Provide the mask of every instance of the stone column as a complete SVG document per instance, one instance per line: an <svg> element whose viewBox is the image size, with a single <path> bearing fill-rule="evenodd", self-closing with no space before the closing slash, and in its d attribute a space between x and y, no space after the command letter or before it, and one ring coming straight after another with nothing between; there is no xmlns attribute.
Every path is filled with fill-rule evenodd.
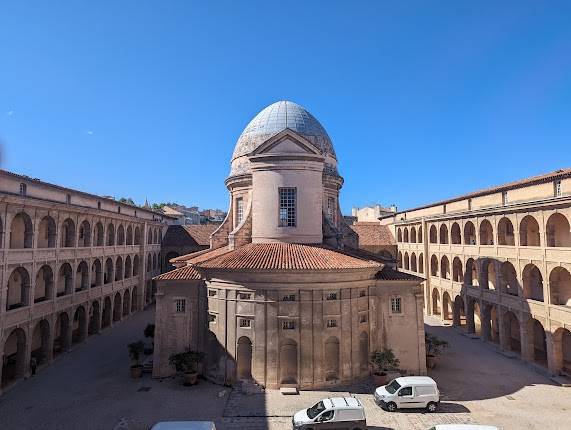
<svg viewBox="0 0 571 430"><path fill-rule="evenodd" d="M499 330L499 336L500 348L505 351L510 350L509 340L507 334L507 330L505 326L504 313L504 309L498 306L497 311Z"/></svg>
<svg viewBox="0 0 571 430"><path fill-rule="evenodd" d="M466 308L465 310L466 314L467 332L471 334L475 333L474 306L473 302L474 304L475 299L471 299L466 294L465 300L465 304Z"/></svg>
<svg viewBox="0 0 571 430"><path fill-rule="evenodd" d="M492 340L491 331L491 307L482 302L481 308L481 340L487 341Z"/></svg>
<svg viewBox="0 0 571 430"><path fill-rule="evenodd" d="M520 336L521 356L525 361L532 362L534 361L534 352L533 331L530 327L529 318L522 314L520 320Z"/></svg>
<svg viewBox="0 0 571 430"><path fill-rule="evenodd" d="M556 335L551 334L550 332L546 331L546 345L547 353L548 369L552 374L557 375L561 372L563 358L562 343L562 337L558 340Z"/></svg>

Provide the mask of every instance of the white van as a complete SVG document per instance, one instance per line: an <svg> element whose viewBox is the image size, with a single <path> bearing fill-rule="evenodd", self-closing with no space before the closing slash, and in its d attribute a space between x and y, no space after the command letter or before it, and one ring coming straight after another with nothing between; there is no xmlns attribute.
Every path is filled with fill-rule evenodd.
<svg viewBox="0 0 571 430"><path fill-rule="evenodd" d="M295 413L292 419L293 429L298 430L337 429L341 429L366 430L366 420L363 406L357 398L350 397L325 398L308 409L304 409Z"/></svg>
<svg viewBox="0 0 571 430"><path fill-rule="evenodd" d="M375 390L374 397L376 403L391 412L395 411L402 408L425 408L430 412L435 412L438 407L440 399L439 392L435 381L431 378L427 376L412 376L408 377L400 377L393 380L387 385L379 387Z"/></svg>

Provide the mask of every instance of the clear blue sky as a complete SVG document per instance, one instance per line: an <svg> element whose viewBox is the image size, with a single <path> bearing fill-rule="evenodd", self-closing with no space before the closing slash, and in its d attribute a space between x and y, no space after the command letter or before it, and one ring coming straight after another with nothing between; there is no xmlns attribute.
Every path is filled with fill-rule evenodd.
<svg viewBox="0 0 571 430"><path fill-rule="evenodd" d="M3 168L59 184L99 194L133 197L137 202L175 201L207 207L227 207L227 193L224 184L234 143L250 119L266 105L287 98L304 106L322 122L334 142L345 184L341 196L343 210L376 202L409 207L571 165L571 1L286 1L41 1L5 0L0 3L0 133Z"/></svg>

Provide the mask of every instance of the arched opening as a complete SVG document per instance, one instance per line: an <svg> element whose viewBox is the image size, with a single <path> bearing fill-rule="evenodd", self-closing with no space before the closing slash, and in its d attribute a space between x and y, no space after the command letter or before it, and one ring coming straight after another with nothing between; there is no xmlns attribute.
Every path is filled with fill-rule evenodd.
<svg viewBox="0 0 571 430"><path fill-rule="evenodd" d="M237 346L237 380L250 380L252 377L252 342L247 336L243 336L238 339Z"/></svg>
<svg viewBox="0 0 571 430"><path fill-rule="evenodd" d="M546 227L546 238L548 247L571 247L571 236L569 223L566 217L560 213L554 213L548 219Z"/></svg>
<svg viewBox="0 0 571 430"><path fill-rule="evenodd" d="M464 280L462 263L459 257L455 257L453 260L453 265L452 269L453 281L456 282L462 283Z"/></svg>
<svg viewBox="0 0 571 430"><path fill-rule="evenodd" d="M440 273L442 278L445 279L450 279L450 264L448 259L445 255L441 258L441 262Z"/></svg>
<svg viewBox="0 0 571 430"><path fill-rule="evenodd" d="M5 340L3 352L2 375L2 380L1 382L2 388L6 387L20 378L24 377L27 369L26 356L26 335L23 329L19 328L15 328Z"/></svg>
<svg viewBox="0 0 571 430"><path fill-rule="evenodd" d="M453 312L452 304L450 296L448 292L444 292L442 296L442 316L445 321L451 321Z"/></svg>
<svg viewBox="0 0 571 430"><path fill-rule="evenodd" d="M129 290L125 290L123 296L123 317L128 316L130 313L130 294Z"/></svg>
<svg viewBox="0 0 571 430"><path fill-rule="evenodd" d="M422 231L422 226L419 226L418 231L418 236L417 241L418 243L422 243L423 242Z"/></svg>
<svg viewBox="0 0 571 430"><path fill-rule="evenodd" d="M412 243L416 243L417 241L417 233L415 227L413 226L410 231L410 242Z"/></svg>
<svg viewBox="0 0 571 430"><path fill-rule="evenodd" d="M482 316L479 303L475 300L471 300L471 310L473 318L474 327L474 332L477 336L481 336L482 334Z"/></svg>
<svg viewBox="0 0 571 430"><path fill-rule="evenodd" d="M37 248L54 248L56 245L56 224L54 220L51 216L44 216L40 222L38 232L38 239Z"/></svg>
<svg viewBox="0 0 571 430"><path fill-rule="evenodd" d="M369 373L369 337L367 332L361 332L359 339L359 347L360 369L361 373Z"/></svg>
<svg viewBox="0 0 571 430"><path fill-rule="evenodd" d="M113 322L117 322L121 320L121 311L122 307L121 304L121 295L118 291L115 295L114 299L113 310Z"/></svg>
<svg viewBox="0 0 571 430"><path fill-rule="evenodd" d="M139 256L137 255L136 254L133 260L133 276L138 276L139 272Z"/></svg>
<svg viewBox="0 0 571 430"><path fill-rule="evenodd" d="M403 242L408 243L409 241L409 232L407 228L405 227L403 230Z"/></svg>
<svg viewBox="0 0 571 430"><path fill-rule="evenodd" d="M35 358L37 365L43 364L49 360L51 344L50 339L50 326L48 320L43 319L35 325L32 335L31 357Z"/></svg>
<svg viewBox="0 0 571 430"><path fill-rule="evenodd" d="M458 295L454 298L453 319L453 326L460 327L466 327L466 311L464 301L462 297Z"/></svg>
<svg viewBox="0 0 571 430"><path fill-rule="evenodd" d="M71 218L67 218L62 224L61 233L61 247L76 247L75 238L76 235L75 230L75 223Z"/></svg>
<svg viewBox="0 0 571 430"><path fill-rule="evenodd" d="M504 332L509 350L521 354L520 329L519 321L512 311L507 311L504 315Z"/></svg>
<svg viewBox="0 0 571 430"><path fill-rule="evenodd" d="M104 284L107 284L113 282L114 277L113 276L113 262L111 258L107 258L105 265L104 282Z"/></svg>
<svg viewBox="0 0 571 430"><path fill-rule="evenodd" d="M491 259L484 259L482 263L481 269L481 283L482 287L492 290L496 290L497 278L496 265L495 260Z"/></svg>
<svg viewBox="0 0 571 430"><path fill-rule="evenodd" d="M29 305L30 281L30 277L28 272L24 267L15 268L8 279L6 303L6 309L7 311Z"/></svg>
<svg viewBox="0 0 571 430"><path fill-rule="evenodd" d="M440 294L438 290L439 289L434 288L432 292L432 314L435 315L441 315L440 302Z"/></svg>
<svg viewBox="0 0 571 430"><path fill-rule="evenodd" d="M149 253L147 257L147 265L146 269L148 273L149 272L152 270L152 257L150 253Z"/></svg>
<svg viewBox="0 0 571 430"><path fill-rule="evenodd" d="M84 260L78 265L75 286L75 291L81 291L89 288L89 269L87 264Z"/></svg>
<svg viewBox="0 0 571 430"><path fill-rule="evenodd" d="M470 221L467 221L464 226L464 244L467 245L476 245L476 237L474 224Z"/></svg>
<svg viewBox="0 0 571 430"><path fill-rule="evenodd" d="M165 259L165 269L166 271L170 271L175 269L175 267L170 261L170 260L178 257L180 255L176 252L171 251L167 253ZM392 255L390 258L392 259Z"/></svg>
<svg viewBox="0 0 571 430"><path fill-rule="evenodd" d="M404 269L406 270L410 270L410 260L408 252L405 252L404 257Z"/></svg>
<svg viewBox="0 0 571 430"><path fill-rule="evenodd" d="M141 241L140 239L141 237L140 229L137 225L137 227L135 227L134 238L134 245L140 245Z"/></svg>
<svg viewBox="0 0 571 430"><path fill-rule="evenodd" d="M398 252L397 267L399 268L403 268L403 257L401 252L400 251Z"/></svg>
<svg viewBox="0 0 571 430"><path fill-rule="evenodd" d="M517 274L513 265L508 261L506 261L501 264L500 271L500 289L503 293L515 296L518 296L519 288L519 284L517 280Z"/></svg>
<svg viewBox="0 0 571 430"><path fill-rule="evenodd" d="M117 230L117 245L124 245L125 243L125 231L123 225L119 225L118 229Z"/></svg>
<svg viewBox="0 0 571 430"><path fill-rule="evenodd" d="M539 301L544 302L543 287L543 279L540 271L535 265L530 263L531 264L526 265L523 271L523 293L525 298Z"/></svg>
<svg viewBox="0 0 571 430"><path fill-rule="evenodd" d="M20 212L13 218L10 229L10 249L32 248L33 244L33 225L30 216L24 212Z"/></svg>
<svg viewBox="0 0 571 430"><path fill-rule="evenodd" d="M132 269L131 258L132 257L128 256L125 258L125 262L124 277L126 279L130 278L132 274Z"/></svg>
<svg viewBox="0 0 571 430"><path fill-rule="evenodd" d="M440 227L439 234L440 243L443 244L447 244L449 243L448 236L448 229L446 225L444 224L443 223Z"/></svg>
<svg viewBox="0 0 571 430"><path fill-rule="evenodd" d="M514 228L511 220L504 216L498 223L498 245L513 246L515 245L515 237Z"/></svg>
<svg viewBox="0 0 571 430"><path fill-rule="evenodd" d="M420 253L418 259L418 264L419 270L418 270L420 274L423 274L424 272L424 264L423 253Z"/></svg>
<svg viewBox="0 0 571 430"><path fill-rule="evenodd" d="M555 366L560 373L571 378L571 331L564 328L558 328L554 334L554 354Z"/></svg>
<svg viewBox="0 0 571 430"><path fill-rule="evenodd" d="M118 256L116 261L115 274L115 281L119 281L123 279L123 261L121 256Z"/></svg>
<svg viewBox="0 0 571 430"><path fill-rule="evenodd" d="M551 303L555 305L571 306L571 275L568 270L562 267L556 267L551 272L549 278L549 284L551 292Z"/></svg>
<svg viewBox="0 0 571 430"><path fill-rule="evenodd" d="M86 334L86 326L87 322L85 309L83 306L79 306L76 310L74 314L73 320L72 339L73 344L81 342L85 340Z"/></svg>
<svg viewBox="0 0 571 430"><path fill-rule="evenodd" d="M452 225L451 230L451 243L454 244L461 244L461 232L459 224L455 221Z"/></svg>
<svg viewBox="0 0 571 430"><path fill-rule="evenodd" d="M279 350L280 383L286 385L293 384L297 385L298 381L298 358L297 343L291 339L286 339L281 342Z"/></svg>
<svg viewBox="0 0 571 430"><path fill-rule="evenodd" d="M71 343L70 326L69 317L66 312L61 312L58 316L56 321L54 333L53 355L56 356L70 349Z"/></svg>
<svg viewBox="0 0 571 430"><path fill-rule="evenodd" d="M136 286L134 286L131 293L131 312L133 312L137 311L138 297L138 287Z"/></svg>
<svg viewBox="0 0 571 430"><path fill-rule="evenodd" d="M526 215L522 220L520 224L520 246L540 246L540 237L539 226L537 221L534 217L530 215Z"/></svg>
<svg viewBox="0 0 571 430"><path fill-rule="evenodd" d="M152 233L152 229L150 228L148 229L147 244L152 244L153 242Z"/></svg>
<svg viewBox="0 0 571 430"><path fill-rule="evenodd" d="M431 274L431 276L438 276L438 258L433 254L431 258L430 268Z"/></svg>
<svg viewBox="0 0 571 430"><path fill-rule="evenodd" d="M95 259L92 265L91 287L101 286L103 283L103 277L101 261L99 259Z"/></svg>
<svg viewBox="0 0 571 430"><path fill-rule="evenodd" d="M127 228L126 233L126 244L129 245L133 245L133 230L131 225L130 224Z"/></svg>
<svg viewBox="0 0 571 430"><path fill-rule="evenodd" d="M69 263L64 263L60 268L58 276L57 288L56 292L56 296L59 297L73 293L73 269Z"/></svg>
<svg viewBox="0 0 571 430"><path fill-rule="evenodd" d="M480 235L480 245L492 245L494 244L493 235L493 228L491 224L488 220L483 220L480 224L479 237Z"/></svg>
<svg viewBox="0 0 571 430"><path fill-rule="evenodd" d="M465 285L471 286L475 286L475 287L479 286L477 272L476 264L474 260L475 259L469 258L466 263L466 268L464 277L465 281Z"/></svg>
<svg viewBox="0 0 571 430"><path fill-rule="evenodd" d="M429 232L429 242L432 243L436 244L437 242L437 230L435 225L431 225Z"/></svg>
<svg viewBox="0 0 571 430"><path fill-rule="evenodd" d="M34 293L34 303L38 303L43 301L52 299L53 295L53 288L54 278L52 268L48 265L43 265L38 271L36 277Z"/></svg>
<svg viewBox="0 0 571 430"><path fill-rule="evenodd" d="M79 239L78 246L81 247L87 247L91 246L91 228L89 223L86 219L81 224L79 230Z"/></svg>
<svg viewBox="0 0 571 430"><path fill-rule="evenodd" d="M500 334L499 321L498 316L497 309L495 305L489 304L484 303L482 312L482 336L483 340L488 341L495 343L499 343Z"/></svg>
<svg viewBox="0 0 571 430"><path fill-rule="evenodd" d="M104 230L103 226L101 222L98 222L95 227L94 230L94 246L104 246Z"/></svg>
<svg viewBox="0 0 571 430"><path fill-rule="evenodd" d="M325 381L334 381L339 379L339 373L340 351L339 340L333 336L328 338L325 342Z"/></svg>
<svg viewBox="0 0 571 430"><path fill-rule="evenodd" d="M410 270L416 272L417 272L417 258L415 253L413 252L410 257Z"/></svg>
<svg viewBox="0 0 571 430"><path fill-rule="evenodd" d="M547 353L546 336L545 331L541 323L537 320L532 318L528 322L528 329L529 331L533 349L533 362L541 366L547 367Z"/></svg>
<svg viewBox="0 0 571 430"><path fill-rule="evenodd" d="M92 335L98 333L100 330L101 317L100 312L100 307L99 302L95 301L91 304L89 315L88 335Z"/></svg>
<svg viewBox="0 0 571 430"><path fill-rule="evenodd" d="M102 322L101 326L104 328L109 327L111 324L112 310L112 305L110 297L105 297L103 305Z"/></svg>
<svg viewBox="0 0 571 430"><path fill-rule="evenodd" d="M107 228L107 246L114 246L115 244L115 228L113 224L111 223L110 223Z"/></svg>

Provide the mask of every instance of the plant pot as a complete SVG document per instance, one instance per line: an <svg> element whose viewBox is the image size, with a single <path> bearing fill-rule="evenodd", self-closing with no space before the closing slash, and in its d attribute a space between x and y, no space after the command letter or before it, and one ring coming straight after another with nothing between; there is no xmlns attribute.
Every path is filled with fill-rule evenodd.
<svg viewBox="0 0 571 430"><path fill-rule="evenodd" d="M132 378L137 379L141 377L143 372L143 366L141 365L135 365L130 367L130 371L131 375Z"/></svg>
<svg viewBox="0 0 571 430"><path fill-rule="evenodd" d="M198 373L196 372L188 372L183 374L183 385L186 386L191 386L196 384L197 383Z"/></svg>
<svg viewBox="0 0 571 430"><path fill-rule="evenodd" d="M435 367L437 359L437 357L433 355L427 355L426 358L426 364L427 368L432 369Z"/></svg>
<svg viewBox="0 0 571 430"><path fill-rule="evenodd" d="M387 377L386 373L379 374L375 373L373 375L373 379L376 385L379 386L386 385L387 381Z"/></svg>

